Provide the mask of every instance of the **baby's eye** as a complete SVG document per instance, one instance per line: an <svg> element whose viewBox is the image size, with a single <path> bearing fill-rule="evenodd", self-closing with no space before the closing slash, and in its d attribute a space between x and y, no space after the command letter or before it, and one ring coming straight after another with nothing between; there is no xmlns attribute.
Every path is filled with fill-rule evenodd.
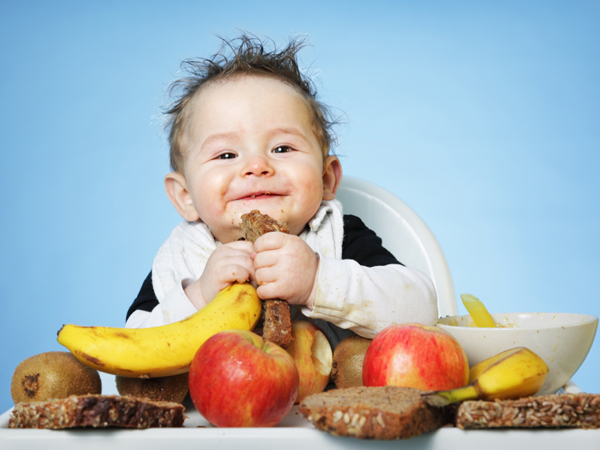
<svg viewBox="0 0 600 450"><path fill-rule="evenodd" d="M292 151L292 150L290 147L286 146L278 146L271 151L274 153L284 153Z"/></svg>
<svg viewBox="0 0 600 450"><path fill-rule="evenodd" d="M217 158L217 159L221 159L225 160L232 159L236 158L236 155L234 153L228 152L229 153L224 153L219 155Z"/></svg>

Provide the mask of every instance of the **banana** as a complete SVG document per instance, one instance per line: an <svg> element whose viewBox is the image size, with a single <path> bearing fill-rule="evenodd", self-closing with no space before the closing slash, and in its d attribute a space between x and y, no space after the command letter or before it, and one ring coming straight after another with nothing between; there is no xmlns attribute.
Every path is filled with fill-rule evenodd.
<svg viewBox="0 0 600 450"><path fill-rule="evenodd" d="M443 406L460 401L476 399L486 400L501 399L514 399L533 395L539 391L544 382L549 370L545 362L535 352L523 347L517 347L500 353L479 363L471 368L469 385L452 390L429 393L424 393L423 396L428 403L435 406Z"/></svg>
<svg viewBox="0 0 600 450"><path fill-rule="evenodd" d="M478 298L473 296L469 294L461 294L461 298L463 303L477 327L497 327L493 319L484 305Z"/></svg>
<svg viewBox="0 0 600 450"><path fill-rule="evenodd" d="M136 329L103 327L88 327L66 324L58 331L58 342L70 350L77 359L86 365L101 371L126 377L153 378L180 374L188 371L192 360L199 347L209 338L220 331L232 329L252 330L258 321L261 311L261 303L253 286L247 283L232 285L224 289L206 306L194 314L178 322L162 326Z"/></svg>

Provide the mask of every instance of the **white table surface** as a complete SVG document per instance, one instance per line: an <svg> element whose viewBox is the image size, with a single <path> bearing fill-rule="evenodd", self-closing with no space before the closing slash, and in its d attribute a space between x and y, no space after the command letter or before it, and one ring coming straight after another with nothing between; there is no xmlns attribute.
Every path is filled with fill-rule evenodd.
<svg viewBox="0 0 600 450"><path fill-rule="evenodd" d="M108 429L41 430L33 429L7 429L10 410L0 416L0 450L42 449L47 450L95 449L128 450L140 448L147 450L219 449L246 450L258 449L299 450L376 448L381 449L438 449L442 450L493 449L514 450L519 448L553 450L578 449L591 449L600 450L600 430L564 429L512 430L464 430L448 427L407 440L397 441L368 441L351 438L335 437L316 429L306 421L296 407L274 428L217 428L212 426L196 411L191 403L186 403L186 420L183 428L132 430L112 428ZM103 393L109 395L117 393L112 376L103 374Z"/></svg>

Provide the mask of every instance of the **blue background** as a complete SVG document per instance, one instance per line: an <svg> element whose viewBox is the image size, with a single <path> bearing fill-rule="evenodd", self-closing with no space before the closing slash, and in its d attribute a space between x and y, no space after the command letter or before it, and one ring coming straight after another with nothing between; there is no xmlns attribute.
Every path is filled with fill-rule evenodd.
<svg viewBox="0 0 600 450"><path fill-rule="evenodd" d="M149 271L157 249L180 219L164 193L163 178L169 169L160 109L169 101L165 91L185 58L212 55L220 45L216 35L232 38L243 30L270 37L282 46L290 36L307 35L311 46L301 52L302 64L313 77L322 97L346 122L337 129L344 174L365 178L395 193L420 214L436 236L449 262L457 295L467 291L481 298L492 312L533 311L586 313L600 316L598 296L600 206L598 169L600 140L600 3L596 1L403 1L307 1L299 2L186 1L68 2L2 1L0 8L0 133L2 140L0 158L0 412L12 406L9 386L14 369L22 359L44 351L64 350L55 340L61 324L123 326L127 309ZM597 341L573 380L588 392L600 392L600 345Z"/></svg>

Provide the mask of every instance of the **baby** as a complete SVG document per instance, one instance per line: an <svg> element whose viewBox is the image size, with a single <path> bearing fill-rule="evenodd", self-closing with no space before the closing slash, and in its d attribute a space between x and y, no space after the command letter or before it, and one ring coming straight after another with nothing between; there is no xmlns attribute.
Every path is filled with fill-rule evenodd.
<svg viewBox="0 0 600 450"><path fill-rule="evenodd" d="M281 299L290 303L292 319L312 320L323 330L334 348L340 340L354 333L370 338L391 323L416 322L433 325L438 317L436 295L432 282L422 273L404 266L382 246L381 240L357 217L343 214L341 203L334 198L343 174L340 162L331 152L333 122L326 107L318 101L312 83L299 71L296 58L303 41L292 41L282 50L267 51L260 40L245 35L226 44L233 54L218 53L211 58L187 62L191 76L173 84L183 92L169 111L171 172L164 178L167 195L183 219L160 249L153 263L152 269L127 315L127 327L145 327L161 325L181 320L207 305L220 290L235 282L254 281L261 299ZM252 242L241 240L240 216L252 210L257 210L287 224L290 233L271 232Z"/></svg>

